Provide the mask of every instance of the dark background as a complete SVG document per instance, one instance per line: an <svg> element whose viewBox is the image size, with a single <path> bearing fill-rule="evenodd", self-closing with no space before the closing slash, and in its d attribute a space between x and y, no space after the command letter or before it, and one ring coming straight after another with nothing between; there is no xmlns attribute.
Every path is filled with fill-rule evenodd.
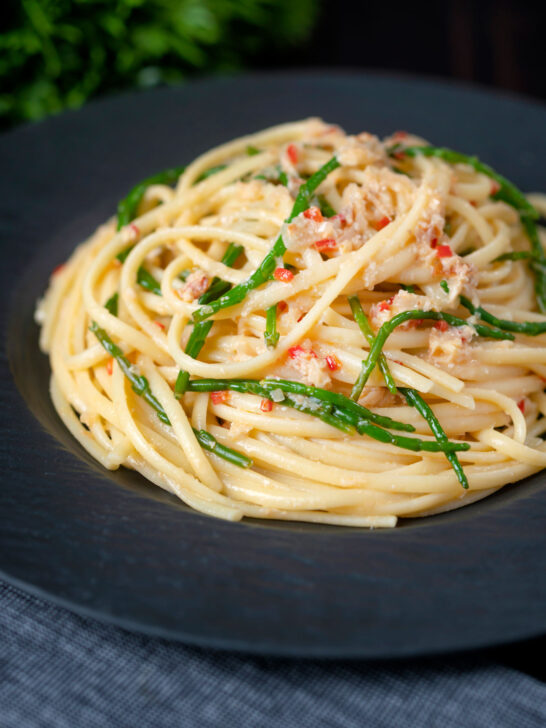
<svg viewBox="0 0 546 728"><path fill-rule="evenodd" d="M94 0L2 0L0 12L0 130L84 104L88 99L134 88L176 83L205 75L231 73L246 69L269 69L299 67L348 67L420 74L475 83L546 99L543 2L527 0L450 0L435 3L375 2L344 0Z"/></svg>
<svg viewBox="0 0 546 728"><path fill-rule="evenodd" d="M308 51L300 55L300 62L311 65L334 66L344 65L428 74L485 84L546 99L546 84L544 2L523 0L446 0L433 3L342 1L329 0L322 3L323 7L314 31Z"/></svg>

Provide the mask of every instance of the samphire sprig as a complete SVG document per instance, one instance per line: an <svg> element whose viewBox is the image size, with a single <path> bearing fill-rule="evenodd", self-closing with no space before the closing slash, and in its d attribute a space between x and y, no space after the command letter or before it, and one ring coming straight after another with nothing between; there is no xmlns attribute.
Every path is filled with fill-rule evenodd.
<svg viewBox="0 0 546 728"><path fill-rule="evenodd" d="M147 378L137 373L134 367L124 354L120 347L116 345L103 328L99 327L97 323L93 321L89 327L105 350L116 360L121 370L132 386L133 391L144 399L156 412L160 420L167 425L171 424L165 410L152 392ZM212 452L225 460L241 467L248 468L253 464L251 460L243 454L219 443L212 434L203 429L199 430L192 428L197 440L205 450Z"/></svg>

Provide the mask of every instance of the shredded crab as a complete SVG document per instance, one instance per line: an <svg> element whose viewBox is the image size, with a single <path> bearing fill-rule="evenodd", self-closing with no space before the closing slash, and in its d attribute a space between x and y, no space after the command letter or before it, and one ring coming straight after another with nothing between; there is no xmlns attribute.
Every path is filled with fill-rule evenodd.
<svg viewBox="0 0 546 728"><path fill-rule="evenodd" d="M412 310L430 311L439 309L434 307L434 303L430 297L412 293L404 290L400 290L394 295L388 299L372 305L370 309L370 319L373 326L377 331L384 323L391 320L396 315L405 311ZM414 323L410 321L403 326Z"/></svg>
<svg viewBox="0 0 546 728"><path fill-rule="evenodd" d="M197 299L206 292L209 286L210 282L209 276L202 270L196 270L191 273L185 281L183 286L177 289L177 294L184 302L192 302Z"/></svg>
<svg viewBox="0 0 546 728"><path fill-rule="evenodd" d="M319 357L313 349L310 340L304 340L302 343L289 349L287 357L287 364L298 372L302 381L309 385L321 388L325 388L331 383L331 379L328 373L328 365L325 359Z"/></svg>
<svg viewBox="0 0 546 728"><path fill-rule="evenodd" d="M472 326L451 327L442 321L433 326L430 332L429 338L428 357L435 364L443 364L450 368L456 363L463 363L468 361L471 353L470 342L475 332Z"/></svg>

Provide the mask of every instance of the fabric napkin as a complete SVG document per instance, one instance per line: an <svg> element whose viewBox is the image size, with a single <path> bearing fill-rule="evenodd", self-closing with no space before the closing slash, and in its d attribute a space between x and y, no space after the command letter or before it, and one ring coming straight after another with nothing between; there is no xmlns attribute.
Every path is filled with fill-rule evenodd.
<svg viewBox="0 0 546 728"><path fill-rule="evenodd" d="M485 656L459 656L420 660L383 662L296 660L251 657L230 653L221 653L136 634L84 618L0 582L0 725L4 728L76 728L191 727L316 728L321 726L351 728L441 727L533 728L546 725L546 685L537 679Z"/></svg>

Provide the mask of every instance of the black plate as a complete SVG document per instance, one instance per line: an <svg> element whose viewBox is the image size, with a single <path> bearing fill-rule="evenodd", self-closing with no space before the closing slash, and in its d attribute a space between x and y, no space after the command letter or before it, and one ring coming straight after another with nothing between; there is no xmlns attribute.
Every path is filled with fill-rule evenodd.
<svg viewBox="0 0 546 728"><path fill-rule="evenodd" d="M278 655L391 657L469 648L517 640L544 632L546 611L546 478L540 474L465 509L423 520L411 520L388 532L266 522L227 523L197 514L130 471L108 473L95 464L61 425L48 398L48 361L38 351L33 309L53 267L115 209L116 202L136 181L162 168L186 162L213 145L279 122L317 114L352 131L368 130L381 134L405 127L439 143L480 155L525 189L546 189L546 108L526 101L435 82L378 75L290 73L203 81L189 86L111 98L0 138L2 262L0 290L11 297L9 311L4 301L2 339L7 343L0 374L3 402L1 413L0 570L3 577L78 611L135 630L204 645Z"/></svg>

